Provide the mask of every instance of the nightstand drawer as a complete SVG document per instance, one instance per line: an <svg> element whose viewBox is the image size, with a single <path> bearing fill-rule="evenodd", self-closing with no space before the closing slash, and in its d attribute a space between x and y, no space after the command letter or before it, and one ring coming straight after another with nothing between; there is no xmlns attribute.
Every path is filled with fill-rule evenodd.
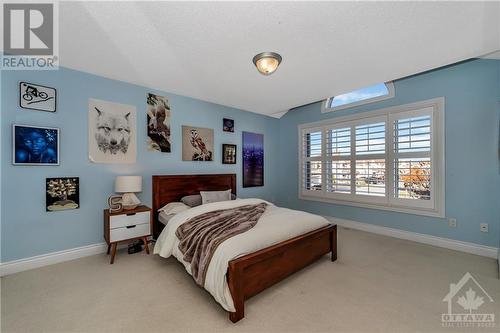
<svg viewBox="0 0 500 333"><path fill-rule="evenodd" d="M150 224L150 212L146 211L147 212L139 212L132 215L120 214L121 215L110 216L110 229L120 228L127 226L143 224Z"/></svg>
<svg viewBox="0 0 500 333"><path fill-rule="evenodd" d="M150 230L150 223L144 224L131 225L131 226L112 229L110 231L110 241L113 242L139 237L150 235L151 231Z"/></svg>

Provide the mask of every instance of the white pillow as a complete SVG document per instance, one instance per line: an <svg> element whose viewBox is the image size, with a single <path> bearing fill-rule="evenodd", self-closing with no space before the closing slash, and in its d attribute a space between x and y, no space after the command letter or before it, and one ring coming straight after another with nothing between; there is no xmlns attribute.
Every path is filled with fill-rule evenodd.
<svg viewBox="0 0 500 333"><path fill-rule="evenodd" d="M177 214L181 212L185 211L191 208L191 207L181 202L171 202L159 209L158 212L165 212L166 215Z"/></svg>
<svg viewBox="0 0 500 333"><path fill-rule="evenodd" d="M200 191L200 194L202 198L202 204L217 202L223 201L227 201L231 200L231 189L224 191Z"/></svg>
<svg viewBox="0 0 500 333"><path fill-rule="evenodd" d="M168 215L163 212L160 212L158 220L159 220L162 224L167 225L170 219L172 218L177 214L168 214Z"/></svg>

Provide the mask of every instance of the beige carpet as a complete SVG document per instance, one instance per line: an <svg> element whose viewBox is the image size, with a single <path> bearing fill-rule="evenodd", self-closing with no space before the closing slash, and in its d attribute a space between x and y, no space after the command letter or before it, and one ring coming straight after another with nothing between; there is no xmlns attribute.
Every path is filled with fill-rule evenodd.
<svg viewBox="0 0 500 333"><path fill-rule="evenodd" d="M119 332L128 331L151 332L350 332L464 332L472 329L441 328L441 314L447 311L446 303L441 301L448 291L450 282L457 282L465 272L470 271L495 300L497 329L499 324L500 283L497 277L495 260L352 230L340 229L339 234L339 260L332 264L327 257L246 302L246 317L237 324L231 324L227 315L209 294L198 288L177 261L143 253L131 255L119 251L114 265L109 265L107 255L98 255L8 276L1 280L2 332ZM482 327L479 332L494 331Z"/></svg>

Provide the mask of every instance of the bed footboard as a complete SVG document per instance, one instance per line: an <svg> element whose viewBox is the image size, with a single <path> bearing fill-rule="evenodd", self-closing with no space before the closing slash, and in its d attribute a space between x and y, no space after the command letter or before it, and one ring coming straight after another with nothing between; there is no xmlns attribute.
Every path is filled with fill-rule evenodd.
<svg viewBox="0 0 500 333"><path fill-rule="evenodd" d="M331 252L331 261L337 260L337 229L336 225L329 225L324 227L277 244L275 245L230 261L227 274L228 284L234 303L236 311L229 313L229 318L233 323L241 320L244 316L244 301L317 260L324 255Z"/></svg>

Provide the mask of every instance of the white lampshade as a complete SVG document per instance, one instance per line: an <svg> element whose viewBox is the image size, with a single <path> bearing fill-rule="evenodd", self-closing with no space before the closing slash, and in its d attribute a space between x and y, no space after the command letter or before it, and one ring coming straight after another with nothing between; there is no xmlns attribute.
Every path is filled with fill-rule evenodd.
<svg viewBox="0 0 500 333"><path fill-rule="evenodd" d="M142 177L140 176L117 176L115 182L115 192L118 193L142 192Z"/></svg>

